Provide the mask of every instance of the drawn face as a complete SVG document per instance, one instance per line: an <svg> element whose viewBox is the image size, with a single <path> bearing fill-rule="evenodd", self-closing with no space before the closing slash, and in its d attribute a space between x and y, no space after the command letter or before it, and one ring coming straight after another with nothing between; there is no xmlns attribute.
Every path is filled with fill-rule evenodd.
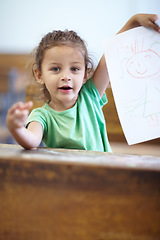
<svg viewBox="0 0 160 240"><path fill-rule="evenodd" d="M142 51L137 53L128 60L126 64L127 70L127 71L132 77L137 78L146 78L151 77L159 73L160 71L160 57L157 53L152 50L148 49L150 50Z"/></svg>

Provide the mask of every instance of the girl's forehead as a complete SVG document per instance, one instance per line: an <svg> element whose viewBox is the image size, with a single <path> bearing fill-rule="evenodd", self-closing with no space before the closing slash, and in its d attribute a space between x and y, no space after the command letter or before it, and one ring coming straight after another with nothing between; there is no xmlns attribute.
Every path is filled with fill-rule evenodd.
<svg viewBox="0 0 160 240"><path fill-rule="evenodd" d="M50 48L45 50L44 58L61 59L66 58L64 57L68 57L71 61L71 57L73 59L78 59L82 61L84 61L84 56L82 52L79 47L74 47L66 45L57 45L59 46L54 46Z"/></svg>
<svg viewBox="0 0 160 240"><path fill-rule="evenodd" d="M70 53L81 53L82 52L79 47L67 45L56 45L58 46L54 46L50 48L50 50L55 52L56 54L56 52L61 53L61 52Z"/></svg>

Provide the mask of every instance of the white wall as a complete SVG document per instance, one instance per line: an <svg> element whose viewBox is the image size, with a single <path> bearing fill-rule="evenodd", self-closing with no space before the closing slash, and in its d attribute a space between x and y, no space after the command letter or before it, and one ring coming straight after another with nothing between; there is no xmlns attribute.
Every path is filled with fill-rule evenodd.
<svg viewBox="0 0 160 240"><path fill-rule="evenodd" d="M0 0L0 53L29 53L38 43L43 35L54 29L72 29L79 33L81 37L85 39L88 45L89 52L95 56L97 62L102 54L103 52L103 40L110 36L115 34L125 23L132 15L139 12L160 14L160 0L78 0L80 1L74 0Z"/></svg>

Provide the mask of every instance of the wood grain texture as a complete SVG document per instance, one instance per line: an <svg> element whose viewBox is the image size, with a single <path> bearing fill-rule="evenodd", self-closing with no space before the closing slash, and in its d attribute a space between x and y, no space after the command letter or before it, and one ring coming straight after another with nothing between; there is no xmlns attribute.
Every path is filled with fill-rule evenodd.
<svg viewBox="0 0 160 240"><path fill-rule="evenodd" d="M106 239L115 240L143 240L160 239L160 157L114 154L87 151L83 151L56 149L46 149L44 148L32 151L27 151L18 146L1 144L0 147L0 239L15 240L30 240L35 239L44 240L68 240L72 239L81 240L102 240Z"/></svg>

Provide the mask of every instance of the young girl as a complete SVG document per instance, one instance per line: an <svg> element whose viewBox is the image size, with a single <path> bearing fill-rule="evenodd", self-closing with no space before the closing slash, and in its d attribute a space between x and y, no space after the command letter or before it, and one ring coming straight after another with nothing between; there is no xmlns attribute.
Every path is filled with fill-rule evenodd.
<svg viewBox="0 0 160 240"><path fill-rule="evenodd" d="M43 88L44 97L47 98L46 104L40 108L34 109L28 117L28 109L32 106L32 102L23 103L21 102L15 104L9 109L6 120L8 128L15 139L20 145L27 149L37 148L40 144L42 140L47 147L59 148L80 149L99 151L112 152L107 137L105 121L102 110L103 105L106 104L107 100L105 93L109 80L105 59L103 55L92 77L88 78L92 70L93 66L92 62L88 56L87 50L84 42L74 31L53 31L42 38L40 43L35 52L34 75L36 80ZM141 25L152 28L157 31L160 31L158 27L154 22L158 19L158 15L148 14L135 14L124 26L119 33Z"/></svg>

